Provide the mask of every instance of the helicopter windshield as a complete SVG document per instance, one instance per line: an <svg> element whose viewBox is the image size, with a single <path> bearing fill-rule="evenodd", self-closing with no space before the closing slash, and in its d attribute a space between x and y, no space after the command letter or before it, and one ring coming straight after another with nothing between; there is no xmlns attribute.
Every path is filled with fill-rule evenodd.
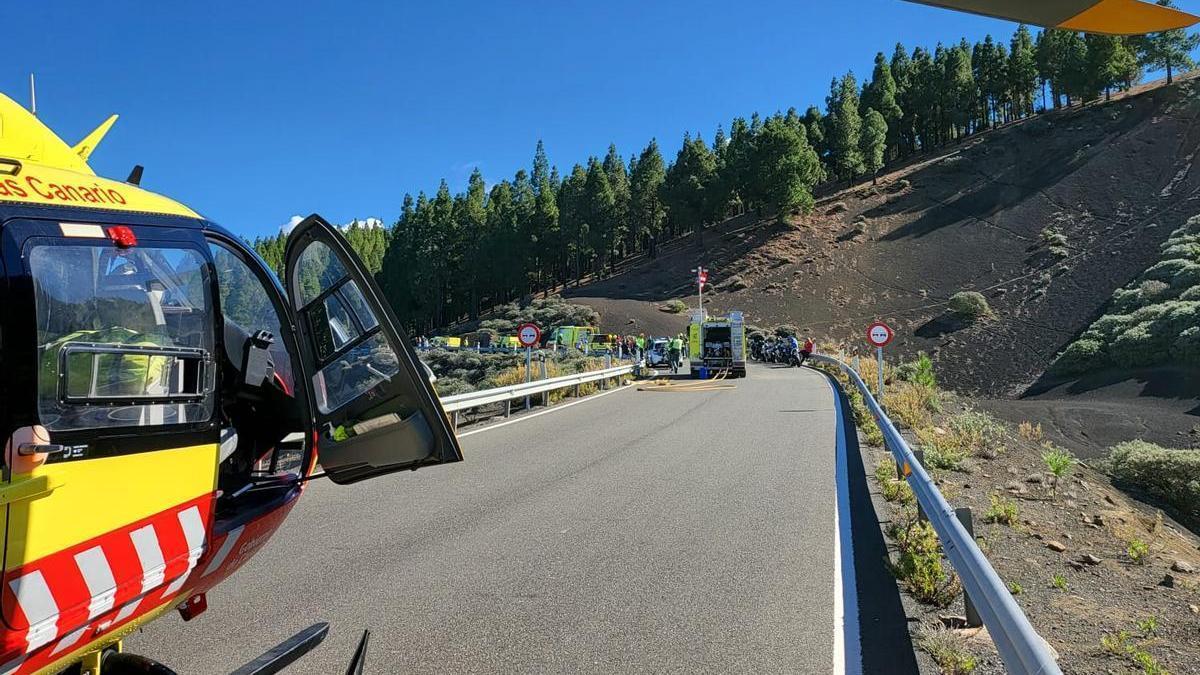
<svg viewBox="0 0 1200 675"><path fill-rule="evenodd" d="M207 265L199 252L190 249L142 247L121 250L106 244L35 245L28 257L34 284L39 352L39 411L42 423L51 431L205 421L211 417L213 368L208 364L214 340Z"/></svg>

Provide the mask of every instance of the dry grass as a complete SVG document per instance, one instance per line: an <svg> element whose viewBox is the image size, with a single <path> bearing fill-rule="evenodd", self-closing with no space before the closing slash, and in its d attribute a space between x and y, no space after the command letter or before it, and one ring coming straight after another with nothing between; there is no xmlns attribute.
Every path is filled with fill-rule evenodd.
<svg viewBox="0 0 1200 675"><path fill-rule="evenodd" d="M1022 421L1018 427L1018 434L1023 440L1034 443L1040 443L1044 438L1044 436L1041 424L1033 424L1028 421Z"/></svg>
<svg viewBox="0 0 1200 675"><path fill-rule="evenodd" d="M568 370L563 368L558 362L550 360L546 362L546 378L552 378L577 372L602 369L604 365L603 359L585 359L580 364L581 368ZM501 387L525 383L527 381L525 363L503 371L490 378L490 386ZM566 388L549 392L549 400L552 404L575 395L574 388ZM579 385L579 396L586 396L597 392L599 388L597 381ZM533 363L532 368L532 379L536 381L542 379L540 363Z"/></svg>
<svg viewBox="0 0 1200 675"><path fill-rule="evenodd" d="M900 382L887 387L885 394L885 407L890 418L909 429L918 430L932 425L932 415L941 409L938 391L934 387L906 382Z"/></svg>

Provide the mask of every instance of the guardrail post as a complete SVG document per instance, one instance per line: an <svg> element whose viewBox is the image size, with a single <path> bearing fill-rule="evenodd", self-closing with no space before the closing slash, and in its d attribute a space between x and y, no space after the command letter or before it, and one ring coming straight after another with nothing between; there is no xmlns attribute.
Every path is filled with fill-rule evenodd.
<svg viewBox="0 0 1200 675"><path fill-rule="evenodd" d="M505 406L504 417L509 417L511 413L511 399L505 401Z"/></svg>
<svg viewBox="0 0 1200 675"><path fill-rule="evenodd" d="M543 380L548 379L548 373L545 355L543 354L540 362L541 378ZM548 407L550 403L549 398L549 391L547 391L542 393L543 405Z"/></svg>
<svg viewBox="0 0 1200 675"><path fill-rule="evenodd" d="M460 411L453 411L453 421L452 423L455 430L461 425Z"/></svg>
<svg viewBox="0 0 1200 675"><path fill-rule="evenodd" d="M975 628L983 625L982 619L979 614L977 609L969 594L964 590L964 603L966 622L968 627ZM970 507L960 507L955 509L955 514L957 518L972 539L974 539L973 522L972 511Z"/></svg>

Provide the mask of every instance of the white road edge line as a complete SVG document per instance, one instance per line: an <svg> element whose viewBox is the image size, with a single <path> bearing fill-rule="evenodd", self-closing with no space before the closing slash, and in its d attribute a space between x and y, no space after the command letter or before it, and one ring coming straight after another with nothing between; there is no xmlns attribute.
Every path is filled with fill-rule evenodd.
<svg viewBox="0 0 1200 675"><path fill-rule="evenodd" d="M833 672L851 675L862 675L862 653L856 583L849 497L849 487L846 433L842 412L841 400L831 378L825 375L832 394L836 428L836 450L835 477L837 498L834 513L834 639Z"/></svg>
<svg viewBox="0 0 1200 675"><path fill-rule="evenodd" d="M569 403L556 405L539 412L521 416L507 421L488 425L481 428L457 434L458 439L531 419L547 414L558 411L628 389L635 389L634 385L630 384L595 394L590 395Z"/></svg>

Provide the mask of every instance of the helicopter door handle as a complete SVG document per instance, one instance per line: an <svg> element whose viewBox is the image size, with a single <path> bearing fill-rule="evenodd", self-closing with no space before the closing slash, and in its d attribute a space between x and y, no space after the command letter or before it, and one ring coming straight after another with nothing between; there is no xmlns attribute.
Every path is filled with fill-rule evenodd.
<svg viewBox="0 0 1200 675"><path fill-rule="evenodd" d="M66 452L68 446L57 444L45 444L23 443L18 448L18 454L22 456L30 456L41 453L49 455L62 454Z"/></svg>

